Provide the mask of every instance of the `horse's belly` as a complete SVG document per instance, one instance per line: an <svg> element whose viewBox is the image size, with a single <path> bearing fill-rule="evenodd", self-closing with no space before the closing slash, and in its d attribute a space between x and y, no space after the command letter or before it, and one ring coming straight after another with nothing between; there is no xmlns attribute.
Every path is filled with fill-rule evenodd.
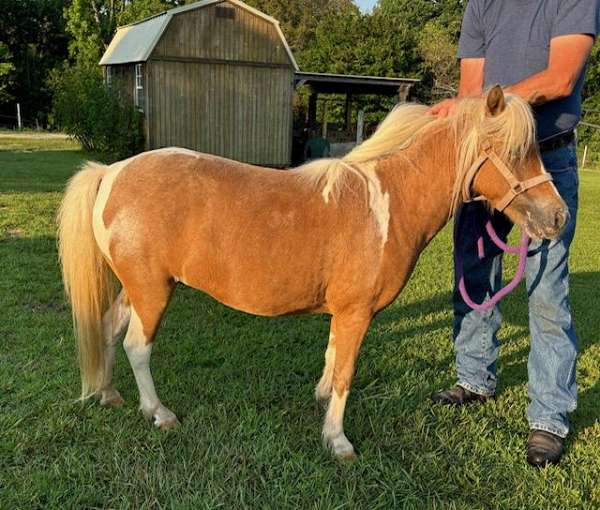
<svg viewBox="0 0 600 510"><path fill-rule="evenodd" d="M228 269L221 264L219 268L211 267L209 262L205 261L203 267L195 270L188 270L182 278L178 278L182 283L205 292L224 304L238 310L257 315L266 316L275 316L303 312L315 312L328 311L324 302L324 292L322 286L309 274L303 274L296 272L267 270L268 268L256 268L245 270L242 266Z"/></svg>

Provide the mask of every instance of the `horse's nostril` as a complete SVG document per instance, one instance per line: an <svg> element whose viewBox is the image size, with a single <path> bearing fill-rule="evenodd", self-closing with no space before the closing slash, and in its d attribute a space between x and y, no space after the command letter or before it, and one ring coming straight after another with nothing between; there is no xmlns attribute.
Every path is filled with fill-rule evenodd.
<svg viewBox="0 0 600 510"><path fill-rule="evenodd" d="M566 221L566 214L562 208L558 209L555 213L554 222L554 228L558 230L562 228L564 225Z"/></svg>

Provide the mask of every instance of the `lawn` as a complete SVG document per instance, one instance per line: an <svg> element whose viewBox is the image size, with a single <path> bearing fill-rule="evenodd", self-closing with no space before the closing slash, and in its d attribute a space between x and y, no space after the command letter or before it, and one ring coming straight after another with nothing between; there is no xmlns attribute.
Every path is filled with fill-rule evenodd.
<svg viewBox="0 0 600 510"><path fill-rule="evenodd" d="M183 287L178 289L156 340L152 368L160 397L183 421L180 428L164 433L153 429L137 410L137 389L122 348L118 354L115 381L127 404L119 409L104 409L95 403L77 404L79 381L69 310L63 297L57 262L53 220L65 180L87 156L69 142L0 140L0 299L0 509L25 508L300 508L563 509L600 508L600 315L597 310L600 285L600 171L581 172L581 215L572 258L572 300L582 350L578 371L580 396L566 455L560 466L536 471L525 464L528 336L526 302L522 287L505 301L498 398L484 406L459 409L431 407L429 394L455 381L451 337L451 244L447 228L426 250L410 283L395 304L375 319L364 345L347 410L346 431L360 456L354 463L338 463L321 447L320 434L323 412L313 400L313 389L321 373L328 330L327 316L305 316L270 319L253 317L228 309L200 293Z"/></svg>

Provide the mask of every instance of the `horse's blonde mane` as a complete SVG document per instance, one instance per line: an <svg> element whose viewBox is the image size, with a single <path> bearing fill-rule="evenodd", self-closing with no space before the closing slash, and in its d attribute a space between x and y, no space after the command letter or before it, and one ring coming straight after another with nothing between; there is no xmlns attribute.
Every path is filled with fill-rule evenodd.
<svg viewBox="0 0 600 510"><path fill-rule="evenodd" d="M427 114L428 106L407 103L396 106L383 121L372 136L341 159L324 159L311 162L298 168L297 172L317 186L322 185L323 195L327 201L330 196L336 201L348 176L353 175L360 177L371 189L371 184L378 182L374 174L375 164L378 160L408 148L417 140L422 140L428 133L445 128L449 128L458 142L456 165L457 182L481 155L483 141L493 143L499 157L510 167L524 159L535 142L535 125L530 106L519 97L508 94L505 97L506 108L496 116L488 115L485 98L466 98L459 101L452 115L446 118L440 118Z"/></svg>

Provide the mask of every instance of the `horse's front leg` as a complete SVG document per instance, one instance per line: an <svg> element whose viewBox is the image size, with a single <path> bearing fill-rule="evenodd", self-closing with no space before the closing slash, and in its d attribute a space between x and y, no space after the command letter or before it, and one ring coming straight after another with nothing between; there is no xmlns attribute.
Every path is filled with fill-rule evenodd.
<svg viewBox="0 0 600 510"><path fill-rule="evenodd" d="M332 390L323 430L323 441L339 459L350 459L355 456L353 446L345 435L343 427L344 412L355 368L356 361L362 341L372 319L372 312L361 309L334 315L332 319L332 329L335 333L335 348L333 372Z"/></svg>

